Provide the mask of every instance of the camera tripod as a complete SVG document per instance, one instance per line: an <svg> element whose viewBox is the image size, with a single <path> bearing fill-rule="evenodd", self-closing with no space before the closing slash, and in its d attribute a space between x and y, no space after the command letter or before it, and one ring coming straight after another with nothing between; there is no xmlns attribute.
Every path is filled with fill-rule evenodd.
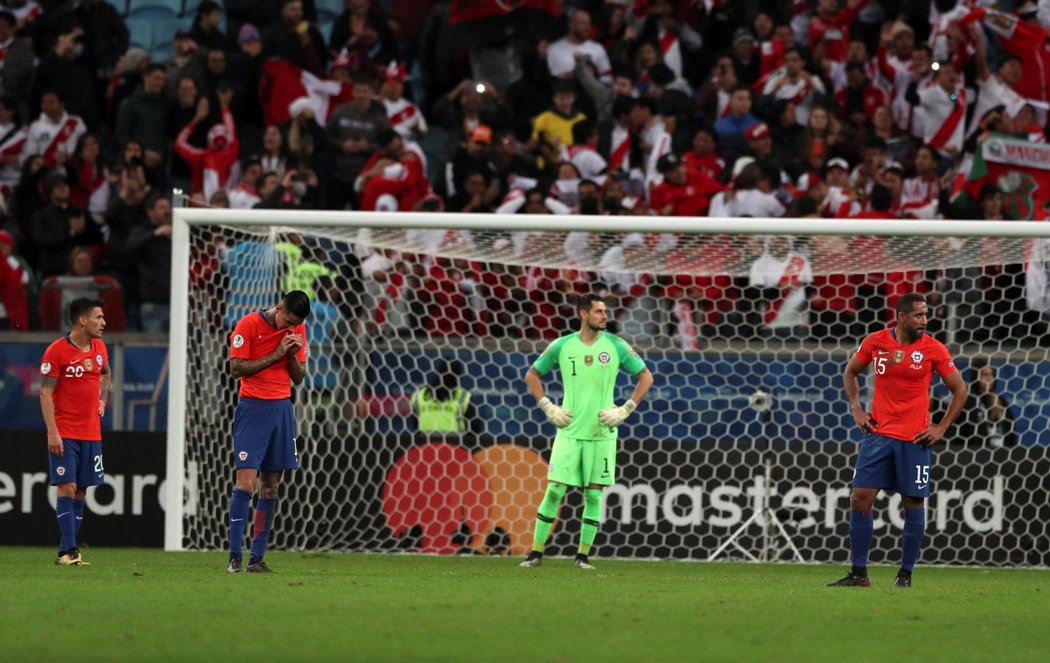
<svg viewBox="0 0 1050 663"><path fill-rule="evenodd" d="M782 522L770 505L770 483L772 464L771 438L769 434L769 427L772 421L773 409L771 396L757 391L749 400L751 408L757 413L762 424L762 474L751 477L756 481L761 480L761 491L759 505L748 519L744 522L717 548L709 556L708 561L716 561L728 548L733 547L752 562L765 562L774 561L773 544L778 535L785 540L787 548L791 550L796 561L802 562L806 561L786 530ZM757 555L740 544L737 540L758 520L762 522L761 547Z"/></svg>

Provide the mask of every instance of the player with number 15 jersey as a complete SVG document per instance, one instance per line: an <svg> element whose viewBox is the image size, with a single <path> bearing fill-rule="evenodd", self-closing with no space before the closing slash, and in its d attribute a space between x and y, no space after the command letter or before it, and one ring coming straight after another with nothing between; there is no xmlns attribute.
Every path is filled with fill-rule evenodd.
<svg viewBox="0 0 1050 663"><path fill-rule="evenodd" d="M911 587L913 569L918 559L925 530L924 500L931 493L932 445L941 439L966 402L967 388L944 344L926 334L929 308L922 294L910 293L900 298L896 306L896 326L868 335L848 363L843 375L843 386L855 421L864 434L857 456L851 491L850 540L852 567L847 576L828 586L845 587L868 587L867 560L874 529L873 506L879 490L894 491L900 495L904 513L900 569L894 586L905 588ZM938 374L952 394L948 408L936 425L930 421L930 387L934 373ZM861 404L858 377L870 366L874 369L874 394L871 414Z"/></svg>

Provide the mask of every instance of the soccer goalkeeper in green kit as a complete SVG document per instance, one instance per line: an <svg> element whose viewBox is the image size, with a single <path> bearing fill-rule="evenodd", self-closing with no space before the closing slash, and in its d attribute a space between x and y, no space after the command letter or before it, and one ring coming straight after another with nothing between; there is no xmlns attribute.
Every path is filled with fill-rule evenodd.
<svg viewBox="0 0 1050 663"><path fill-rule="evenodd" d="M559 428L550 455L546 493L537 511L533 549L521 566L532 567L541 565L545 545L568 487L578 487L584 490L584 507L579 547L574 564L579 569L594 570L588 559L599 526L602 488L615 482L615 458L618 426L633 412L653 384L653 377L642 360L625 341L604 331L608 320L608 307L599 295L589 294L580 298L577 307L581 330L554 340L526 374L526 384L547 418ZM632 397L619 407L612 400L620 368L637 377L637 383ZM541 381L557 365L565 389L561 407L546 397Z"/></svg>

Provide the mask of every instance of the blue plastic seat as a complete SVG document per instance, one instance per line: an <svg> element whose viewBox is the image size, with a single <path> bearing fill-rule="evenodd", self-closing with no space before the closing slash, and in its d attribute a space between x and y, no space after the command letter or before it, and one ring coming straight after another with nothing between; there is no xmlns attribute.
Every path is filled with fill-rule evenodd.
<svg viewBox="0 0 1050 663"><path fill-rule="evenodd" d="M344 0L315 0L314 4L318 14L319 22L322 14L330 14L333 19L346 11L346 5Z"/></svg>
<svg viewBox="0 0 1050 663"><path fill-rule="evenodd" d="M153 42L153 28L150 21L142 19L129 18L124 21L130 33L129 46L142 48L147 50L151 49Z"/></svg>
<svg viewBox="0 0 1050 663"><path fill-rule="evenodd" d="M183 0L129 0L128 9L128 17L141 18L158 21L172 20L182 14L183 10Z"/></svg>
<svg viewBox="0 0 1050 663"><path fill-rule="evenodd" d="M278 256L271 246L256 241L246 240L235 245L228 254L227 270L229 281L229 289L226 296L227 309L224 320L227 327L232 329L242 317L254 311L261 310L275 304L280 292L278 268Z"/></svg>

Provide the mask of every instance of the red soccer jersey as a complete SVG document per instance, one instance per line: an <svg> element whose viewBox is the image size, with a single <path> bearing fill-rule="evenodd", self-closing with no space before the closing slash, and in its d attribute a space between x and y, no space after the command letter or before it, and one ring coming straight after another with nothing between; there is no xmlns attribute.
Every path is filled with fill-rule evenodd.
<svg viewBox="0 0 1050 663"><path fill-rule="evenodd" d="M863 364L874 364L875 382L872 416L878 424L874 430L877 434L911 443L915 436L929 425L929 393L933 372L943 377L956 371L955 364L946 347L927 333L910 345L900 345L894 335L894 327L867 335L855 355Z"/></svg>
<svg viewBox="0 0 1050 663"><path fill-rule="evenodd" d="M300 325L293 328L277 329L266 320L262 311L258 311L245 316L237 324L230 338L230 359L258 360L276 350L285 334L299 334L303 339L303 345L295 355L300 362L305 362L307 357L305 325ZM252 375L240 378L239 396L269 400L288 399L291 395L291 381L288 366L289 361L286 355L270 366Z"/></svg>
<svg viewBox="0 0 1050 663"><path fill-rule="evenodd" d="M108 352L102 339L92 339L89 350L85 351L77 347L67 335L51 344L44 353L41 366L41 375L57 378L53 396L55 415L59 435L65 439L96 441L101 440L101 422L98 412L100 397L100 377L104 367L109 365Z"/></svg>
<svg viewBox="0 0 1050 663"><path fill-rule="evenodd" d="M654 187L651 193L650 208L660 214L666 214L665 207L671 206L670 216L704 216L708 214L711 198L717 193L727 188L715 180L697 171L688 170L686 177L686 182L680 185L673 184L666 180Z"/></svg>

